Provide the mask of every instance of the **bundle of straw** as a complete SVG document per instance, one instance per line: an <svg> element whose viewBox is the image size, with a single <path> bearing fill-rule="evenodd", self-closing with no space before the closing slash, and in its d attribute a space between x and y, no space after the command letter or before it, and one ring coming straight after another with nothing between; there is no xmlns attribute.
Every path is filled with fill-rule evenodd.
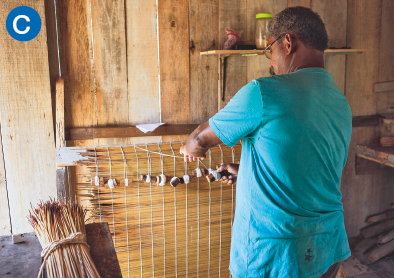
<svg viewBox="0 0 394 278"><path fill-rule="evenodd" d="M61 201L51 200L44 203L40 202L36 208L32 207L28 217L28 221L33 228L43 248L41 255L44 259L38 277L42 276L44 267L46 267L47 277L80 277L93 278L100 277L92 260L89 252L89 248L86 242L85 218L86 210L79 205Z"/></svg>

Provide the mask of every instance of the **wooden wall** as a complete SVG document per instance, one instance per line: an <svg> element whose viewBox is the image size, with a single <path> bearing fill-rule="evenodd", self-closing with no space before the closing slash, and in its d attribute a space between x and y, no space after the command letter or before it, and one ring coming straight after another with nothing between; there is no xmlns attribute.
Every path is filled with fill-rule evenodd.
<svg viewBox="0 0 394 278"><path fill-rule="evenodd" d="M65 115L66 127L86 127L163 122L171 124L202 123L210 118L232 98L239 89L252 79L269 75L269 60L262 56L228 58L225 98L222 102L218 97L219 62L217 56L200 56L198 52L215 49L221 49L226 39L224 28L232 28L243 31L239 43L247 43L253 39L254 15L259 12L277 13L288 6L304 5L319 13L326 25L330 40L328 46L339 47L346 46L369 49L366 53L359 55L326 55L325 65L339 87L347 96L355 116L392 112L394 99L392 93L373 94L373 83L394 80L391 30L394 8L391 0L275 0L146 0L142 1L76 0L58 0L56 8L51 0L45 2L45 10L39 7L42 18L46 14L48 34L48 54L42 45L38 46L42 69L39 77L32 76L35 81L50 75L52 92L54 96L54 80L60 74L57 48L55 8L57 13L58 35L61 72L65 80ZM389 179L391 172L360 176L355 176L355 145L375 142L383 131L379 126L354 128L348 163L344 171L342 187L346 227L349 236L356 236L366 216L389 207L394 188ZM29 143L39 159L54 163L53 130L50 126L50 104L47 100L44 107L47 111L45 129L50 135L42 139L36 132ZM68 146L104 145L186 140L186 136L168 136L139 139L105 139L68 142ZM12 182L19 184L15 188L21 191L23 180L9 179L7 165L21 163L21 153L10 156L12 148L7 130L4 126L7 117L1 115L4 154L8 193ZM35 83L29 87L38 98L48 100L47 80L44 89ZM34 174L34 180L53 175L52 168ZM32 147L49 140L51 147L44 152ZM30 0L20 0L12 4L40 5ZM43 198L56 187L50 178L50 191L38 194ZM30 113L31 122L40 120L40 114ZM2 96L1 109L10 101ZM12 3L8 0L1 3L2 14L6 13L4 3ZM19 75L10 78L12 84L17 84ZM2 216L1 221L9 222L9 218ZM0 47L2 53L11 51ZM25 231L29 228L24 226L20 231ZM36 44L45 42L35 39ZM40 36L47 35L42 30ZM20 122L14 124L24 127ZM17 113L14 109L10 115Z"/></svg>

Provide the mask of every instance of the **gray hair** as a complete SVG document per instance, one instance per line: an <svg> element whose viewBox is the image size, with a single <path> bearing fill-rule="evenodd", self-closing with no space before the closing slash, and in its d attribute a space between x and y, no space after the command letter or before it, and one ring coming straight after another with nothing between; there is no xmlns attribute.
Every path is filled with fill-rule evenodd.
<svg viewBox="0 0 394 278"><path fill-rule="evenodd" d="M268 26L269 32L272 37L276 37L283 33L287 33L295 35L307 48L323 51L328 48L328 36L323 22L320 16L308 8L299 6L297 7L290 7L285 9L273 17Z"/></svg>

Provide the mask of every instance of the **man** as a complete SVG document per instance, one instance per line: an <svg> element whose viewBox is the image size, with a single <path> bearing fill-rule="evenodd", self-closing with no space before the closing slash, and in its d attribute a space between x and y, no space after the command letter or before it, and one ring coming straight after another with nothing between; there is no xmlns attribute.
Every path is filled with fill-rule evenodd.
<svg viewBox="0 0 394 278"><path fill-rule="evenodd" d="M204 157L207 150L221 142L233 147L242 137L242 152L240 165L223 165L219 171L226 170L232 174L222 179L226 182L237 183L236 208L229 267L233 277L320 277L335 277L340 262L351 255L344 226L343 209L339 187L342 170L346 162L351 133L352 114L346 98L335 84L331 76L324 68L324 53L328 40L324 24L319 16L309 9L302 7L286 8L274 17L269 26L270 35L269 42L272 53L271 66L277 75L252 81L240 90L224 109L194 131L181 151L190 162Z"/></svg>

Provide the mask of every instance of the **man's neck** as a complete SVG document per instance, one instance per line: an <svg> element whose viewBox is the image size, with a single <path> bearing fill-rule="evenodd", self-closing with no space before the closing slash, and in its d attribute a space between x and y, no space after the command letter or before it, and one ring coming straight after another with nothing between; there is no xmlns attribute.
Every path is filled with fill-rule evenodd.
<svg viewBox="0 0 394 278"><path fill-rule="evenodd" d="M305 47L301 47L295 54L290 57L288 69L288 73L294 72L300 69L307 68L324 68L324 52L314 49L309 49Z"/></svg>

